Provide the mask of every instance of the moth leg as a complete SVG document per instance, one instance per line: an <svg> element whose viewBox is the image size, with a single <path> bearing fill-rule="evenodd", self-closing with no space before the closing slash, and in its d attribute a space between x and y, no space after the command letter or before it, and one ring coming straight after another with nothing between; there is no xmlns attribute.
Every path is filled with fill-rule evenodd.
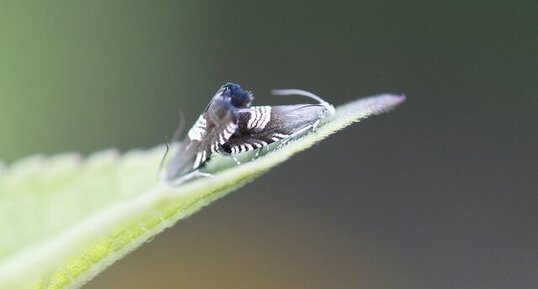
<svg viewBox="0 0 538 289"><path fill-rule="evenodd" d="M241 163L236 157L232 155L231 157L235 162L237 165L241 165Z"/></svg>
<svg viewBox="0 0 538 289"><path fill-rule="evenodd" d="M180 185L185 182L193 179L199 177L213 177L213 175L209 173L203 172L202 172L199 170L195 170L182 176L176 179L172 180L168 182L169 185L175 187Z"/></svg>
<svg viewBox="0 0 538 289"><path fill-rule="evenodd" d="M260 153L263 148L264 147L260 148L257 150L256 151L256 152L253 158L252 159L252 160L256 160L259 156Z"/></svg>
<svg viewBox="0 0 538 289"><path fill-rule="evenodd" d="M316 132L319 125L321 121L321 118L317 120L312 124L307 126L295 132L285 139L282 140L280 145L278 147L279 149L283 146L289 141L294 138L302 134L310 129L312 129L312 132Z"/></svg>
<svg viewBox="0 0 538 289"><path fill-rule="evenodd" d="M212 177L210 178L214 177L214 175L210 173L204 172L202 172L198 170L197 172L196 170L196 173L194 177Z"/></svg>
<svg viewBox="0 0 538 289"><path fill-rule="evenodd" d="M256 153L255 155L256 159L259 155L259 154L263 152L264 149L266 154L267 153L271 150L270 149L268 145L266 145L264 146L259 148Z"/></svg>
<svg viewBox="0 0 538 289"><path fill-rule="evenodd" d="M293 139L302 134L310 129L312 129L314 125L308 125L303 128L297 131L290 135L286 138L281 140L281 142L278 146L278 150L279 149L286 145L286 143Z"/></svg>
<svg viewBox="0 0 538 289"><path fill-rule="evenodd" d="M250 161L253 161L259 158L259 156L263 149L264 149L268 150L268 146L263 146L265 147L261 147L257 149L254 155L251 159Z"/></svg>
<svg viewBox="0 0 538 289"><path fill-rule="evenodd" d="M315 121L312 125L312 131L315 132L316 132L317 129L319 124L320 124L321 120L322 119L319 119Z"/></svg>

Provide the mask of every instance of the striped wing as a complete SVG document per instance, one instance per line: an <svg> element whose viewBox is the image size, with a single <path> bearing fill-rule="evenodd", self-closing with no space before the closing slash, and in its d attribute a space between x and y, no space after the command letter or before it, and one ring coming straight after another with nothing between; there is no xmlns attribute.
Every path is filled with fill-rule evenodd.
<svg viewBox="0 0 538 289"><path fill-rule="evenodd" d="M257 149L268 145L274 142L293 137L302 133L315 126L327 113L327 108L319 104L303 104L299 105L263 106L254 106L250 108L242 109L237 110L238 126L237 130L226 143L220 145L220 153L227 155L232 155Z"/></svg>
<svg viewBox="0 0 538 289"><path fill-rule="evenodd" d="M219 151L221 145L225 144L235 132L238 127L238 119L235 115L233 107L224 101L212 101L204 112L199 117L195 123L189 131L185 140L176 144L175 152L167 168L164 173L164 180L171 181L177 179L182 176L197 170L202 167L209 159L212 154Z"/></svg>

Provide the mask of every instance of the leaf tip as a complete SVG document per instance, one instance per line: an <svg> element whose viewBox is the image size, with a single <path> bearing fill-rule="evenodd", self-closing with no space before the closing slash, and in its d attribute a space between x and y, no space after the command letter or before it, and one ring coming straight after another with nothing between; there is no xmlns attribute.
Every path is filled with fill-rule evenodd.
<svg viewBox="0 0 538 289"><path fill-rule="evenodd" d="M388 94L383 94L379 96L379 98L385 105L390 106L396 106L402 103L406 100L406 95L404 94L390 94L386 93Z"/></svg>

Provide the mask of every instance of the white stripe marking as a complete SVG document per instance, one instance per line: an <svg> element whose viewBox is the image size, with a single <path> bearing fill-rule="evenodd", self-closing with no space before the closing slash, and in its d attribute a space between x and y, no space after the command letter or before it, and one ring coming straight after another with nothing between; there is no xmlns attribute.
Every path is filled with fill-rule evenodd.
<svg viewBox="0 0 538 289"><path fill-rule="evenodd" d="M258 112L255 108L254 110L249 112L249 120L247 124L247 128L250 129L254 127L254 122L257 120L258 116Z"/></svg>
<svg viewBox="0 0 538 289"><path fill-rule="evenodd" d="M193 166L193 169L195 169L199 167L201 159L201 152L200 152L196 154L196 158Z"/></svg>
<svg viewBox="0 0 538 289"><path fill-rule="evenodd" d="M290 135L278 133L276 133L272 135L275 137L277 137L283 139L281 138L285 138L289 136Z"/></svg>
<svg viewBox="0 0 538 289"><path fill-rule="evenodd" d="M207 153L206 151L202 151L202 157L200 163L201 164L203 164L205 162Z"/></svg>
<svg viewBox="0 0 538 289"><path fill-rule="evenodd" d="M198 119L193 126L189 131L188 134L189 139L194 140L201 141L205 133L206 123L206 121L203 115L200 115Z"/></svg>
<svg viewBox="0 0 538 289"><path fill-rule="evenodd" d="M256 113L257 116L255 121L253 123L251 128L257 128L258 126L258 125L263 118L264 117L263 112L263 106L260 106L253 108Z"/></svg>
<svg viewBox="0 0 538 289"><path fill-rule="evenodd" d="M263 112L262 116L263 116L262 120L257 124L257 127L261 129L265 128L265 127L269 122L271 118L271 107L269 106L264 106L263 108Z"/></svg>
<svg viewBox="0 0 538 289"><path fill-rule="evenodd" d="M254 149L252 145L247 143L244 144L244 145L246 149L244 150L246 151L250 151Z"/></svg>

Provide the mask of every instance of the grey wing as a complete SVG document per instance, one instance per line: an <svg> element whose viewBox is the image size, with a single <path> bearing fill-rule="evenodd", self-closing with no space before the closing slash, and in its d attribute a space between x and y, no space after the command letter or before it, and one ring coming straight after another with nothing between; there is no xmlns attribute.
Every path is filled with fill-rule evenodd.
<svg viewBox="0 0 538 289"><path fill-rule="evenodd" d="M165 170L162 177L165 181L170 182L199 169L209 160L211 155L218 151L220 145L226 142L238 128L237 119L233 109L224 102L215 101L210 104L206 110L198 119L188 133L187 137L184 141L175 143L174 153Z"/></svg>
<svg viewBox="0 0 538 289"><path fill-rule="evenodd" d="M161 173L161 177L164 181L168 182L172 182L187 174L196 170L195 164L197 161L197 159L203 157L199 155L194 142L186 140L185 141L179 142L174 143L172 148L173 152L172 158L167 163L166 169Z"/></svg>
<svg viewBox="0 0 538 289"><path fill-rule="evenodd" d="M225 144L221 145L221 153L232 155L260 148L277 141L295 136L302 133L307 130L316 126L318 122L330 113L324 105L316 104L303 104L299 105L263 106L257 106L246 109L241 109L237 111L238 127L236 132Z"/></svg>

